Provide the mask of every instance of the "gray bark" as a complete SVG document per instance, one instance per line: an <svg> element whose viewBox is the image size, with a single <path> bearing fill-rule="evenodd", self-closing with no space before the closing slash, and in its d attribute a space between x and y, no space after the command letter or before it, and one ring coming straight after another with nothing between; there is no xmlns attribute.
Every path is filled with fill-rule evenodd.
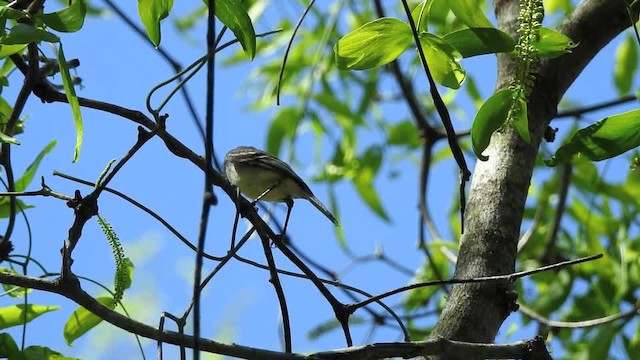
<svg viewBox="0 0 640 360"><path fill-rule="evenodd" d="M524 143L513 130L494 134L490 146L484 153L490 157L487 162L477 161L468 198L468 206L465 216L465 232L460 241L460 248L455 274L456 278L466 278L511 273L515 271L516 245L519 237L526 197L539 145L546 127L555 115L560 98L593 57L615 36L632 24L622 1L614 0L589 0L581 3L575 11L558 30L580 45L570 54L540 64L528 106L528 116L531 135L531 144ZM487 343L493 341L501 325L514 309L514 299L511 295L512 287L509 283L459 284L453 287L442 314L431 336L466 341ZM518 0L494 0L494 6L500 29L514 36L517 26ZM506 55L499 55L497 89L507 87L514 73L513 59ZM440 358L457 359L452 354ZM637 21L637 10L633 16Z"/></svg>

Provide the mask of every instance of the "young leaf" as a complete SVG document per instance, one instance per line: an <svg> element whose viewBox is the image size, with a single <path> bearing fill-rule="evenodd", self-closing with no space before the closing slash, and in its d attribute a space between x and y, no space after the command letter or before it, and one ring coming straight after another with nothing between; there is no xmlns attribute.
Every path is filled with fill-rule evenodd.
<svg viewBox="0 0 640 360"><path fill-rule="evenodd" d="M76 131L76 142L74 151L73 162L77 162L78 160L83 138L83 123L78 98L75 91L64 54L62 43L60 43L58 53L58 62L65 92L66 97L71 107Z"/></svg>
<svg viewBox="0 0 640 360"><path fill-rule="evenodd" d="M390 223L390 219L387 214L373 185L373 174L371 170L372 169L364 168L353 177L353 182L359 195L369 207L370 209L384 220Z"/></svg>
<svg viewBox="0 0 640 360"><path fill-rule="evenodd" d="M10 31L7 35L0 40L0 44L5 45L17 45L43 41L53 43L60 41L59 37L54 34L27 24L21 23L17 23Z"/></svg>
<svg viewBox="0 0 640 360"><path fill-rule="evenodd" d="M86 0L74 0L68 7L53 13L43 14L41 16L42 21L48 26L57 31L64 32L74 32L80 30L83 26L87 8Z"/></svg>
<svg viewBox="0 0 640 360"><path fill-rule="evenodd" d="M256 42L255 31L251 19L245 10L240 0L216 0L215 5L215 14L218 19L232 31L240 43L245 52L251 60L255 57L256 49ZM208 5L208 0L203 1Z"/></svg>
<svg viewBox="0 0 640 360"><path fill-rule="evenodd" d="M561 146L549 160L545 160L545 164L549 166L555 166L560 163L564 163L571 160L574 155L578 154L582 154L592 161L598 161L614 157L636 147L640 146L640 110L633 110L628 112L607 117L588 127L580 130L573 135L569 143Z"/></svg>
<svg viewBox="0 0 640 360"><path fill-rule="evenodd" d="M298 108L290 107L279 108L276 115L270 125L267 136L267 145L266 147L268 152L274 154L279 154L281 149L282 143L286 138L288 140L293 139L298 123L302 117L301 111Z"/></svg>
<svg viewBox="0 0 640 360"><path fill-rule="evenodd" d="M48 312L54 311L59 309L59 306L48 306L32 304L20 304L1 308L0 309L0 329L3 329L27 323L40 316Z"/></svg>
<svg viewBox="0 0 640 360"><path fill-rule="evenodd" d="M619 45L616 51L616 59L614 71L614 81L618 92L620 95L629 93L632 87L633 81L638 65L638 46L634 37L628 35Z"/></svg>
<svg viewBox="0 0 640 360"><path fill-rule="evenodd" d="M13 137L7 135L2 132L0 132L0 142L4 143L8 143L16 145L18 145L20 144L18 140Z"/></svg>
<svg viewBox="0 0 640 360"><path fill-rule="evenodd" d="M9 199L9 197L0 197L0 219L8 218L10 216L12 211ZM17 198L16 205L16 211L20 211L32 208L35 206L26 204L21 200Z"/></svg>
<svg viewBox="0 0 640 360"><path fill-rule="evenodd" d="M493 26L486 16L485 16L483 11L480 7L478 1L474 0L453 0L447 2L451 10L460 21L470 28L492 28Z"/></svg>
<svg viewBox="0 0 640 360"><path fill-rule="evenodd" d="M427 32L428 30L428 21L430 9L433 2L433 0L424 0L416 6L412 12L412 17L416 26L418 33Z"/></svg>
<svg viewBox="0 0 640 360"><path fill-rule="evenodd" d="M32 345L19 352L19 353L16 359L23 359L62 360L80 360L77 358L66 357L62 354L47 347L43 346Z"/></svg>
<svg viewBox="0 0 640 360"><path fill-rule="evenodd" d="M15 191L20 192L26 190L26 189L32 181L39 166L44 157L54 148L57 143L57 140L53 140L40 152L34 160L27 168L22 176L16 181L15 186Z"/></svg>
<svg viewBox="0 0 640 360"><path fill-rule="evenodd" d="M67 344L70 345L77 339L99 324L102 320L101 318L85 309L86 308L80 306L71 314L64 327L64 337ZM111 297L99 297L95 299L103 305L109 308L114 309L116 305Z"/></svg>
<svg viewBox="0 0 640 360"><path fill-rule="evenodd" d="M138 12L141 20L149 38L156 47L160 44L161 36L160 21L167 17L173 5L173 0L138 0Z"/></svg>
<svg viewBox="0 0 640 360"><path fill-rule="evenodd" d="M391 125L388 130L387 139L387 143L390 145L399 145L406 146L411 149L417 149L420 145L420 140L416 126L413 121L405 120L398 123Z"/></svg>
<svg viewBox="0 0 640 360"><path fill-rule="evenodd" d="M420 37L420 41L432 75L437 82L452 89L458 89L466 77L466 73L460 63L462 56L456 49L447 42L436 35L428 33L423 33Z"/></svg>
<svg viewBox="0 0 640 360"><path fill-rule="evenodd" d="M447 42L457 49L464 58L485 54L505 52L510 52L514 50L515 42L509 35L495 28L467 28L447 34L442 38Z"/></svg>
<svg viewBox="0 0 640 360"><path fill-rule="evenodd" d="M347 69L360 70L369 69L384 65L396 59L412 44L413 40L411 30L408 24L396 18L381 18L365 24L341 38L334 47L338 67L343 70Z"/></svg>
<svg viewBox="0 0 640 360"><path fill-rule="evenodd" d="M473 149L475 154L480 160L485 161L489 158L481 154L489 145L492 134L504 124L508 117L509 111L513 104L513 91L509 89L504 89L495 93L489 98L485 102L480 108L474 119L471 130L471 136Z"/></svg>
<svg viewBox="0 0 640 360"><path fill-rule="evenodd" d="M508 117L512 122L516 131L523 140L528 143L531 141L529 128L528 123L527 104L525 98L519 98L513 102L513 106L509 113Z"/></svg>
<svg viewBox="0 0 640 360"><path fill-rule="evenodd" d="M6 6L2 6L1 8L0 6L0 19L4 20L3 26L7 19L12 20L16 20L24 17L27 16L25 12Z"/></svg>
<svg viewBox="0 0 640 360"><path fill-rule="evenodd" d="M27 44L18 44L14 45L0 45L0 59L3 59L9 56L19 52L27 46Z"/></svg>
<svg viewBox="0 0 640 360"><path fill-rule="evenodd" d="M551 58L558 57L567 53L571 53L572 49L578 46L567 36L556 31L542 26L539 30L539 37L538 41L534 43L538 55L542 57Z"/></svg>
<svg viewBox="0 0 640 360"><path fill-rule="evenodd" d="M22 298L27 294L31 292L31 289L7 284L2 284L3 289L5 293L14 298ZM20 274L16 271L9 268L0 268L0 272L12 274L16 275ZM0 358L2 357L0 353Z"/></svg>

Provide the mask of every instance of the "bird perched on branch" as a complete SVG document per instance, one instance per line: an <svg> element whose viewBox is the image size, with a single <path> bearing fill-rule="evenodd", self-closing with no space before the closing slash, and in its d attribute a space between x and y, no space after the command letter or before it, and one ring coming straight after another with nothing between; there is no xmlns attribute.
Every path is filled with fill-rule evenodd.
<svg viewBox="0 0 640 360"><path fill-rule="evenodd" d="M272 155L250 146L241 146L231 150L226 154L223 167L223 172L228 181L244 194L253 199L253 204L261 200L273 202L285 202L288 208L282 235L285 236L294 198L300 198L307 199L322 213L338 227L338 222L332 214L315 196L306 184L294 171L289 165Z"/></svg>

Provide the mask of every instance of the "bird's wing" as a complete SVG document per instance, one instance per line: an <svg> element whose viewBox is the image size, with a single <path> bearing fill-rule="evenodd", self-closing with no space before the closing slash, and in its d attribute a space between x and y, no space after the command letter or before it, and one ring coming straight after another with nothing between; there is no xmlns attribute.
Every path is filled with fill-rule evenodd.
<svg viewBox="0 0 640 360"><path fill-rule="evenodd" d="M298 183L303 190L309 194L313 194L309 187L306 184L295 172L288 164L274 156L271 155L261 150L251 147L242 147L242 149L247 151L238 151L234 153L234 161L251 165L255 164L264 168L283 174Z"/></svg>

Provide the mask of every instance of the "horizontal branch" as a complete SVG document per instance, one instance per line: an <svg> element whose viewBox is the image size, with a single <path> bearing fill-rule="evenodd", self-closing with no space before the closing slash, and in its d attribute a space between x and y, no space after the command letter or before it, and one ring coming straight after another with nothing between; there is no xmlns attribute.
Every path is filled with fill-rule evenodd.
<svg viewBox="0 0 640 360"><path fill-rule="evenodd" d="M626 95L616 99L602 102L597 104L581 107L563 110L556 115L553 119L568 118L578 118L587 113L605 109L616 106L624 104L630 102L634 102L639 99L634 95Z"/></svg>
<svg viewBox="0 0 640 360"><path fill-rule="evenodd" d="M594 255L561 262L534 269L509 274L470 278L457 278L445 280L434 280L407 285L369 298L358 303L348 305L350 311L354 311L359 308L367 305L375 301L406 291L418 288L432 286L438 286L456 284L483 283L487 282L506 281L512 282L520 278L532 275L538 273L556 269L602 258L603 254Z"/></svg>
<svg viewBox="0 0 640 360"><path fill-rule="evenodd" d="M376 343L368 345L307 354L284 353L234 344L230 345L206 339L199 339L200 350L207 352L248 359L298 360L307 359L376 359L390 357L415 357L420 355L457 354L464 356L481 356L485 358L507 358L520 359L525 358L550 359L543 339L538 337L532 340L521 341L509 344L482 344L449 340L441 338L417 342ZM44 291L61 295L73 301L118 328L137 335L175 345L190 348L194 347L194 337L167 330L161 331L155 328L127 317L101 304L83 290L77 278L51 280L10 273L0 272L0 283Z"/></svg>
<svg viewBox="0 0 640 360"><path fill-rule="evenodd" d="M620 319L630 318L640 314L640 303L638 303L631 309L615 314L595 319L579 321L562 321L552 320L536 312L530 308L520 304L519 310L525 315L550 328L564 328L571 329L593 327L613 322Z"/></svg>

